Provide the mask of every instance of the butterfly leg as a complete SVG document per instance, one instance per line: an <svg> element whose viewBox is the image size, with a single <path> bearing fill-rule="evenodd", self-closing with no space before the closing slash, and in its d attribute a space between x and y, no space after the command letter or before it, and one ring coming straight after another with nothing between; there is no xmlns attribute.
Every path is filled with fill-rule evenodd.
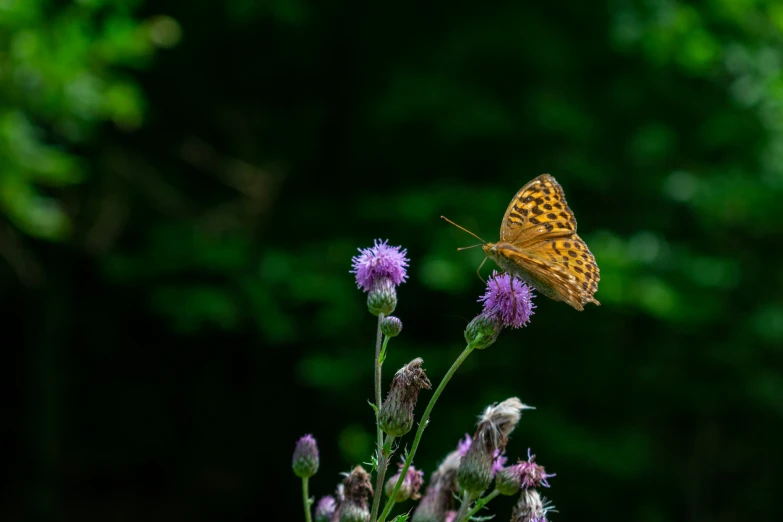
<svg viewBox="0 0 783 522"><path fill-rule="evenodd" d="M481 269L487 260L488 258L489 257L485 257L485 258L478 267L476 272L479 279L485 284L486 284L486 281L481 277L480 272Z"/></svg>

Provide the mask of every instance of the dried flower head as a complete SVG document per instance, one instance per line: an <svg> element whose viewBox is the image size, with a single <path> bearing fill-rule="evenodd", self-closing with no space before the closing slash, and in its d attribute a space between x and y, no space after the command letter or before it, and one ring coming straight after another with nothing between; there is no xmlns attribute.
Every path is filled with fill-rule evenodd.
<svg viewBox="0 0 783 522"><path fill-rule="evenodd" d="M422 366L423 360L417 357L398 371L393 379L389 392L379 411L379 422L383 431L390 436L399 437L409 432L414 422L414 408L421 388L431 389L431 385Z"/></svg>
<svg viewBox="0 0 783 522"><path fill-rule="evenodd" d="M521 410L526 407L518 398L511 398L500 403L488 407L480 417L477 430L472 439L472 443L463 457L458 472L458 479L460 488L473 495L478 495L489 487L493 477L493 470L497 456L503 453L508 441L508 436L516 426L521 416Z"/></svg>
<svg viewBox="0 0 783 522"><path fill-rule="evenodd" d="M547 522L546 516L548 512L555 510L549 501L541 497L536 489L527 489L522 491L519 500L512 513L511 522Z"/></svg>
<svg viewBox="0 0 783 522"><path fill-rule="evenodd" d="M407 251L398 246L389 246L387 241L374 240L374 247L359 249L360 255L352 258L353 267L350 272L356 275L357 286L366 292L372 289L373 283L380 279L389 279L394 286L399 285L407 279L406 269L408 265Z"/></svg>
<svg viewBox="0 0 783 522"><path fill-rule="evenodd" d="M507 273L499 274L495 270L488 280L486 292L479 300L484 303L483 313L497 317L504 326L515 328L523 327L529 322L535 306L532 301L533 294L529 287L519 279Z"/></svg>
<svg viewBox="0 0 783 522"><path fill-rule="evenodd" d="M384 318L381 322L381 330L383 334L388 337L396 337L401 332L402 328L402 324L401 320L397 317L393 316L389 316Z"/></svg>
<svg viewBox="0 0 783 522"><path fill-rule="evenodd" d="M308 478L314 475L317 471L319 467L319 454L316 442L312 435L306 434L297 441L293 455L292 466L294 473L299 477L304 478Z"/></svg>
<svg viewBox="0 0 783 522"><path fill-rule="evenodd" d="M411 465L408 469L402 484L393 500L395 502L403 502L409 499L417 500L422 497L419 492L424 482L424 475L423 471L417 470ZM400 471L389 479L385 486L386 497L390 497L399 478L404 464L404 458L403 462L399 464Z"/></svg>
<svg viewBox="0 0 783 522"><path fill-rule="evenodd" d="M315 509L314 518L315 522L329 522L334 514L337 506L334 496L328 495L321 498L318 502Z"/></svg>
<svg viewBox="0 0 783 522"><path fill-rule="evenodd" d="M460 451L453 451L447 455L436 471L432 475L425 494L418 504L413 514L412 522L442 522L449 509L454 503L454 495L457 490L456 476L461 458Z"/></svg>
<svg viewBox="0 0 783 522"><path fill-rule="evenodd" d="M340 522L369 522L370 512L368 505L369 496L373 493L370 476L361 466L356 466L346 477L343 481L343 498L338 508L339 514L339 518L335 517Z"/></svg>
<svg viewBox="0 0 783 522"><path fill-rule="evenodd" d="M478 428L477 432L485 444L489 444L494 447L504 450L508 441L508 436L516 427L521 417L522 410L527 409L534 409L533 407L523 404L518 398L514 397L488 407L479 418Z"/></svg>

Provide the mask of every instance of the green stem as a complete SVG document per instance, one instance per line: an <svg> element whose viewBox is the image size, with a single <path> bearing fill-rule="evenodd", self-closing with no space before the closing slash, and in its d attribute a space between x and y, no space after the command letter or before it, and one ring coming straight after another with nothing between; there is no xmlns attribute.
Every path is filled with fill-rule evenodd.
<svg viewBox="0 0 783 522"><path fill-rule="evenodd" d="M309 478L302 478L302 485L303 499L305 514L305 518L306 522L311 522L311 518L309 493L308 488L309 490Z"/></svg>
<svg viewBox="0 0 783 522"><path fill-rule="evenodd" d="M379 313L378 318L376 337L376 346L374 368L374 380L376 412L377 457L377 462L378 468L377 472L379 479L381 476L381 468L384 457L383 452L383 433L380 425L381 391L382 363L380 359L381 355L382 341L383 336L381 329L381 324L384 317L384 313ZM379 505L382 493L377 489L374 491L373 506ZM371 520L375 522L375 518L376 510L374 510ZM385 472L385 464L384 467L384 474Z"/></svg>
<svg viewBox="0 0 783 522"><path fill-rule="evenodd" d="M394 437L387 434L385 442L380 453L380 457L378 463L378 467L375 491L374 492L371 521L376 521L381 498L383 494L385 475L387 471L391 454L393 453L391 449L394 441ZM389 449L389 453L387 454L385 449L388 445Z"/></svg>
<svg viewBox="0 0 783 522"><path fill-rule="evenodd" d="M465 490L463 497L460 508L456 515L454 519L455 522L461 522L465 520L467 515L468 515L469 507L472 501L472 496Z"/></svg>
<svg viewBox="0 0 783 522"><path fill-rule="evenodd" d="M497 488L490 493L484 497L483 497L477 502L475 507L467 514L467 518L464 520L468 520L491 501L493 499L500 495L500 492Z"/></svg>
<svg viewBox="0 0 783 522"><path fill-rule="evenodd" d="M399 478L392 493L386 503L384 509L379 518L379 522L385 522L386 518L394 505L392 499L396 498L397 493L403 482L407 472L412 462L419 445L423 432L429 421L429 416L434 406L446 385L459 367L474 349L474 348L480 341L483 335L479 334L463 351L450 368L433 394L425 410L418 428L410 451L401 470Z"/></svg>
<svg viewBox="0 0 783 522"><path fill-rule="evenodd" d="M376 410L376 425L378 452L379 456L381 453L383 441L383 433L380 426L379 418L379 414L381 406L381 367L380 358L382 342L382 338L381 323L384 317L383 313L378 314L378 321L376 337L376 348L374 370L374 379Z"/></svg>

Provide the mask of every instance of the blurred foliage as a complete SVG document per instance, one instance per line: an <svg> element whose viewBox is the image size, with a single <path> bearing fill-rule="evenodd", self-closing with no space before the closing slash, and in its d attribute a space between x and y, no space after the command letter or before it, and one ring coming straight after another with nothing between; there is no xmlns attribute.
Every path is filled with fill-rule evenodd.
<svg viewBox="0 0 783 522"><path fill-rule="evenodd" d="M87 162L77 152L92 141L102 122L109 121L124 129L135 129L142 123L143 97L130 71L147 64L157 46L172 46L179 38L179 26L169 17L159 17L140 22L133 13L139 1L80 0L58 8L49 0L6 0L0 8L0 104L0 172L0 204L6 216L22 231L36 237L62 239L69 235L71 222L63 204L49 194L50 190L82 182L87 174Z"/></svg>
<svg viewBox="0 0 783 522"><path fill-rule="evenodd" d="M443 214L488 240L495 240L502 214L515 190L543 171L559 179L603 274L597 297L603 304L580 313L540 297L530 327L503 334L495 346L468 359L436 408L416 461L428 474L471 426L483 406L515 394L532 406L509 446L512 460L532 448L547 469L558 473L548 494L559 508L557 519L725 521L773 514L783 418L783 274L775 254L783 232L779 209L783 178L783 6L772 0L615 0L584 2L469 4L404 2L383 8L358 2L162 0L158 2L94 0L0 0L0 284L7 335L3 380L22 401L0 435L12 454L0 519L248 519L269 514L268 497L298 507L298 484L288 469L293 442L312 431L321 445L322 468L310 485L314 496L331 492L341 472L366 459L373 441L371 364L374 324L349 273L350 257L379 237L409 249L412 277L399 291L403 334L391 343L386 375L417 355L423 357L430 379L438 380L462 348L462 329L479 308L478 250L454 251L476 240L437 219ZM511 504L499 498L499 520L506 520Z"/></svg>

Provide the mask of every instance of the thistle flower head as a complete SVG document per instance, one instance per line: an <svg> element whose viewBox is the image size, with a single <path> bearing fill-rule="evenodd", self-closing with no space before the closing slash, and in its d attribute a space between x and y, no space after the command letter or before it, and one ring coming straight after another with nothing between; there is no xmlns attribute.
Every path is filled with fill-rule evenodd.
<svg viewBox="0 0 783 522"><path fill-rule="evenodd" d="M422 497L419 492L424 482L424 475L423 471L417 470L411 465L408 469L402 484L393 501L396 502L403 502L409 499L417 500ZM404 464L404 460L399 465L400 471L389 479L385 486L386 497L390 497L399 478Z"/></svg>
<svg viewBox="0 0 783 522"><path fill-rule="evenodd" d="M352 258L353 267L350 273L355 273L357 286L367 292L371 290L375 282L380 279L389 279L393 285L400 285L408 278L406 270L408 264L407 251L398 246L389 246L387 241L374 240L374 246L364 249L359 249L360 255Z"/></svg>
<svg viewBox="0 0 783 522"><path fill-rule="evenodd" d="M319 454L316 442L312 435L307 434L297 441L293 455L292 466L294 473L299 477L304 478L308 478L314 475L317 471L319 467Z"/></svg>
<svg viewBox="0 0 783 522"><path fill-rule="evenodd" d="M356 466L346 477L343 481L343 498L339 508L339 522L367 522L370 517L370 511L368 505L368 498L373 492L370 476L361 466Z"/></svg>
<svg viewBox="0 0 783 522"><path fill-rule="evenodd" d="M389 392L379 411L379 422L382 430L390 436L399 437L409 432L413 425L414 419L414 408L421 388L431 389L431 385L422 366L423 360L417 357L398 371L393 379Z"/></svg>
<svg viewBox="0 0 783 522"><path fill-rule="evenodd" d="M555 511L554 506L548 501L540 496L536 489L525 489L522 493L512 513L511 522L547 522L546 516L548 512Z"/></svg>
<svg viewBox="0 0 783 522"><path fill-rule="evenodd" d="M397 317L393 316L389 316L384 318L381 322L381 330L383 334L388 337L396 337L401 331L403 326L401 320Z"/></svg>
<svg viewBox="0 0 783 522"><path fill-rule="evenodd" d="M547 474L544 467L535 463L535 455L531 455L530 450L528 450L528 461L520 461L516 464L505 468L496 476L496 488L504 495L514 495L521 489L530 489L542 486L549 487L547 478L555 476L554 474Z"/></svg>
<svg viewBox="0 0 783 522"><path fill-rule="evenodd" d="M315 522L329 522L334 514L337 506L334 496L328 495L321 498L316 505L314 517Z"/></svg>
<svg viewBox="0 0 783 522"><path fill-rule="evenodd" d="M529 287L519 279L507 273L498 274L496 270L488 279L486 293L478 300L484 304L483 313L498 318L504 326L515 328L523 327L529 322L535 306L532 301L533 294Z"/></svg>

